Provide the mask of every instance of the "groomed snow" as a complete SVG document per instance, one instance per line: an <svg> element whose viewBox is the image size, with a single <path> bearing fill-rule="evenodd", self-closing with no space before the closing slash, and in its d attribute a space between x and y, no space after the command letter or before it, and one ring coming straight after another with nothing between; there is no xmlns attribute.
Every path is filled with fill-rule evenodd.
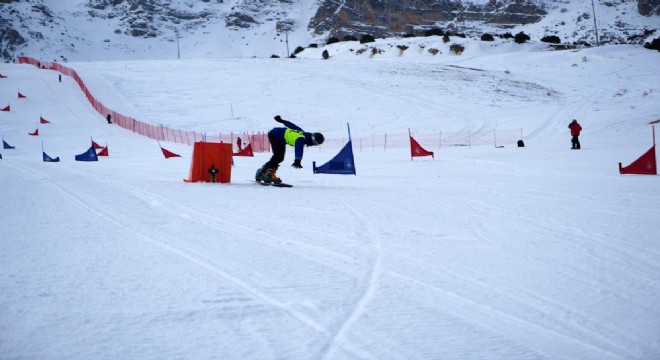
<svg viewBox="0 0 660 360"><path fill-rule="evenodd" d="M291 147L279 173L294 189L264 188L248 182L270 154L235 158L231 184L186 183L193 148L184 144L162 143L182 158L164 159L156 142L109 124L91 108L72 79L27 65L0 64L0 108L10 104L12 112L0 112L0 133L15 150L0 149L0 359L20 359L655 359L660 358L660 231L660 182L657 176L618 175L618 162L630 163L652 146L651 122L660 119L660 71L657 52L631 46L610 46L578 51L551 52L535 46L487 45L470 41L463 56L441 55L362 57L339 48L327 62L316 55L297 59L217 59L72 63L95 95L109 107L146 122L206 133L264 131L278 124L271 119L277 113L310 131L323 130L329 145L306 150L302 170L294 170ZM517 148L513 137L500 145L438 146L425 137L443 131L490 135L495 128L522 129L526 147ZM350 122L358 176L312 175L312 160L322 164L336 154ZM408 127L436 157L411 159L405 141L384 149L356 144L386 133L407 135ZM90 139L109 147L110 156L94 163L74 162L74 156L90 148ZM567 124L574 117L583 125L582 150L571 151ZM60 163L42 163L41 145L49 156L62 158ZM41 115L52 123L37 124ZM28 136L39 126L39 137Z"/></svg>

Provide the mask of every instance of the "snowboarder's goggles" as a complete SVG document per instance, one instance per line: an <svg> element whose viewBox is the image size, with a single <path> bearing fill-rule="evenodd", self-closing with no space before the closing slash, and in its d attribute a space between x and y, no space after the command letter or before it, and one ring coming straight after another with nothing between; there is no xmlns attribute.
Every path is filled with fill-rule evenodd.
<svg viewBox="0 0 660 360"><path fill-rule="evenodd" d="M311 138L314 145L319 145L322 144L317 141L319 140L317 140L315 135L312 135Z"/></svg>

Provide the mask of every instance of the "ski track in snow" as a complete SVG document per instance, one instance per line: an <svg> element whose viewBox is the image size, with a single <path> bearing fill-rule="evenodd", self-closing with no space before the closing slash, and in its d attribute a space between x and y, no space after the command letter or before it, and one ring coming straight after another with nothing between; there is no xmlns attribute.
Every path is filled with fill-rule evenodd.
<svg viewBox="0 0 660 360"><path fill-rule="evenodd" d="M460 282L465 289L478 292L486 291L491 296L497 295L508 306L516 305L516 313L506 309L480 309L482 305L469 298L388 268L385 272L428 288L457 305L449 309L455 314L496 334L503 324L516 330L520 339L532 334L550 344L561 344L557 353L550 349L545 352L571 360L573 354L583 351L587 354L598 352L603 359L624 359L636 356L625 347L611 346L618 340L625 339L627 343L643 346L641 342L609 324L600 323L590 320L590 316L577 309L569 307L545 296L524 289L503 281L489 274L475 271L455 263L451 267L440 264L433 264L405 255L398 249L388 249L383 251L399 261L409 262L420 268L418 273L425 273L431 270L438 276L451 278ZM496 238L497 229L487 229L482 222L474 221L471 228L477 239L505 252L527 260L531 263L542 263L567 278L571 278L588 283L595 288L609 288L608 284L593 282L598 276L582 267L573 266L566 260L548 260L546 255L531 248L520 251ZM556 231L566 227L549 219L540 220L517 213L510 212L499 215L505 218L513 218L527 222L540 231ZM450 194L443 194L466 205L465 212L474 211L486 213L494 211L500 213L504 210L487 202L477 201ZM627 267L630 262L619 262L618 256L604 258L595 257L606 264L616 264L652 282L660 273L648 273ZM566 318L546 319L540 324L536 318L528 318L532 314L542 319L548 313L563 314ZM599 338L598 346L576 340L576 337ZM612 255L621 251L635 257L635 253L621 247L611 249ZM567 243L579 251L592 251L579 244ZM653 269L655 265L640 258L639 261L645 262L645 269ZM622 302L642 304L637 302L635 298L624 298ZM521 309L526 309L523 317L516 314ZM560 230L567 234L571 233L570 229ZM382 203L379 207L390 207ZM491 319L486 322L478 319ZM612 292L610 296L618 296Z"/></svg>
<svg viewBox="0 0 660 360"><path fill-rule="evenodd" d="M321 324L307 315L295 310L271 296L253 286L242 279L220 268L212 259L195 249L178 245L176 239L169 237L163 233L159 233L159 239L144 231L142 227L134 225L120 218L111 211L106 210L103 206L94 205L98 201L78 189L74 189L62 182L54 182L48 175L40 174L23 167L11 165L22 171L38 177L44 177L45 184L73 201L83 208L101 218L111 222L119 228L123 229L151 244L171 253L204 269L234 284L242 290L269 305L287 313L304 325L322 334L327 334L327 329Z"/></svg>
<svg viewBox="0 0 660 360"><path fill-rule="evenodd" d="M348 317L338 329L328 345L322 356L323 359L329 359L334 358L338 347L350 350L350 342L347 335L354 323L358 321L360 317L364 312L369 302L373 299L378 288L378 280L382 275L382 251L379 237L377 232L367 218L358 212L342 200L341 203L360 221L372 248L372 257L369 262L371 268L369 273L367 282L361 296ZM354 350L350 351L355 355Z"/></svg>
<svg viewBox="0 0 660 360"><path fill-rule="evenodd" d="M493 313L482 316L500 320L479 325L496 332L500 323L519 329L521 339L526 332L530 332L552 344L564 344L557 353L549 348L547 352L570 360L572 353L601 353L600 358L623 359L635 357L635 353L628 351L627 346L612 346L623 339L628 343L642 348L645 344L612 325L591 320L591 316L540 294L514 286L488 274L474 271L454 263L451 267L430 264L418 259L408 257L397 251L404 250L387 248L383 252L398 259L421 265L420 274L432 269L440 277L450 276L455 280L459 280L467 288L480 292L485 290L502 298L504 303L515 304L520 309L527 309L524 317L504 309L493 309ZM568 242L564 244L574 253L590 253L593 259L609 267L615 266L651 283L660 275L658 268L648 256L640 257L640 249L631 250L632 244L619 246L603 235L597 234L582 234L582 236L598 242L587 246L581 242ZM617 284L610 284L596 281L599 277L597 273L582 266L572 265L569 259L553 259L533 248L526 248L522 251L498 237L498 228L491 229L479 221L472 221L470 227L476 238L494 248L533 263L542 263L568 279L572 278L597 289L617 288ZM569 238L576 231L551 218L540 219L509 210L485 201L477 201L448 193L442 194L466 208L460 212L497 213L499 217L513 219L526 223L536 231L556 233L558 237ZM442 292L447 291L413 277L407 276L389 268L384 271ZM379 213L378 208L390 210L405 211L387 203L373 203L372 212ZM531 314L543 319L548 312L565 316L552 320L546 319L540 323L534 318L527 318ZM466 311L455 311L470 323L481 317ZM451 292L450 298L469 305L473 300ZM635 298L621 298L622 302L645 306ZM593 344L574 340L581 337L599 340ZM543 198L544 194L525 193L524 196ZM569 195L556 194L568 202L572 200ZM636 259L635 265L631 267L630 259ZM617 293L608 293L608 296L618 297ZM626 261L622 261L621 253L625 254ZM391 199L391 204L397 204L396 200Z"/></svg>
<svg viewBox="0 0 660 360"><path fill-rule="evenodd" d="M290 252L328 266L339 271L353 260L345 255L320 247L274 235L244 223L247 215L235 216L223 213L223 217L215 217L203 211L166 198L154 192L150 192L124 182L114 182L106 180L100 180L118 190L127 190L142 200L153 204L155 198L157 206L163 207L163 210L175 216L184 216L202 224L212 227L215 231L221 231L228 234L238 232L249 233L248 241L256 241L277 249Z"/></svg>
<svg viewBox="0 0 660 360"><path fill-rule="evenodd" d="M559 305L543 298L542 307L538 307L538 312L542 314L547 311L548 307L552 307L557 313L566 314L567 319L554 326L562 327L561 332L553 330L549 327L543 327L532 321L525 321L545 332L552 333L559 338L550 340L549 343L557 344L569 340L563 348L570 348L571 342L600 351L609 358L627 358L634 355L624 347L616 348L608 351L604 351L589 344L577 341L563 332L567 331L581 335L588 335L591 339L600 338L602 348L608 349L615 339L625 339L629 342L634 343L639 342L635 339L628 337L625 333L604 324L593 323L578 310ZM606 287L606 285L592 281L596 274L592 273L585 273L583 268L568 265L553 261L544 260L542 254L531 251L517 251L507 247L505 250L531 262L542 263L549 267L555 268L557 273L569 278L575 278L596 287ZM493 237L490 232L478 223L475 223L473 228L476 236L483 241L495 246L499 246L496 241L491 240ZM521 306L529 306L530 302L529 298L522 301L513 297L513 301L520 302ZM626 298L625 301L634 301L635 299Z"/></svg>
<svg viewBox="0 0 660 360"><path fill-rule="evenodd" d="M610 284L596 280L599 274L583 266L577 266L568 259L552 259L545 254L533 247L524 248L513 246L507 246L507 240L498 235L498 229L486 226L483 221L473 221L471 228L477 238L495 247L529 261L533 263L542 263L563 276L588 283L594 288L601 289L616 288L615 284ZM570 241L561 244L570 248L569 253L589 253L594 259L608 267L614 266L619 268L623 271L632 272L635 277L644 278L651 282L660 277L660 272L656 265L644 258L639 258L636 252L632 252L626 247L614 246L611 241L603 241L603 235L589 233L586 238L597 241L597 245L586 246L581 242ZM609 356L616 358L624 358L635 357L634 353L630 353L626 347L612 347L611 344L616 344L616 340L624 339L629 343L639 346L644 345L636 339L627 335L625 331L620 330L610 325L590 321L588 316L577 310L541 297L544 306L537 309L541 311L547 306L551 306L558 313L566 314L568 319L560 322L561 327L589 338L598 338L603 349L609 349ZM576 230L567 227L551 218L540 219L520 213L509 212L502 213L503 209L484 202L473 203L474 209L483 212L495 212L504 218L509 218L532 224L534 228L541 232L554 232L558 238L570 238ZM634 297L620 298L625 303L634 303L638 306L645 306ZM622 262L620 253L625 253L628 260ZM630 257L638 259L633 267L630 261ZM609 293L609 296L620 297L618 293ZM528 299L519 303L529 305Z"/></svg>

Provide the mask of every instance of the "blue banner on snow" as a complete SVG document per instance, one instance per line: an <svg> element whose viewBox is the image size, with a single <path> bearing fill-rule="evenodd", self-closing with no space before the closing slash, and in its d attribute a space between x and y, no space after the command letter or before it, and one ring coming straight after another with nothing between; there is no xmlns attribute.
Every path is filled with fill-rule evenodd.
<svg viewBox="0 0 660 360"><path fill-rule="evenodd" d="M42 152L43 156L43 162L58 162L60 161L60 157L52 158L44 152Z"/></svg>
<svg viewBox="0 0 660 360"><path fill-rule="evenodd" d="M332 159L325 164L319 167L316 167L316 163L313 161L313 173L338 174L351 174L356 175L356 172L352 147L352 141L349 141L339 153Z"/></svg>
<svg viewBox="0 0 660 360"><path fill-rule="evenodd" d="M87 151L79 155L76 155L75 158L76 161L98 161L98 158L95 150L93 146L91 146Z"/></svg>

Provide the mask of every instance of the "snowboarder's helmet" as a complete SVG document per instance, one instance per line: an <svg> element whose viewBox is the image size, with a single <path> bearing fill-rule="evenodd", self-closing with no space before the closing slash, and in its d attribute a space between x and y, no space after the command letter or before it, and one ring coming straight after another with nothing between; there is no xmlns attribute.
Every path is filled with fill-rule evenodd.
<svg viewBox="0 0 660 360"><path fill-rule="evenodd" d="M313 133L312 138L314 145L319 145L323 144L324 140L324 136L320 133Z"/></svg>

